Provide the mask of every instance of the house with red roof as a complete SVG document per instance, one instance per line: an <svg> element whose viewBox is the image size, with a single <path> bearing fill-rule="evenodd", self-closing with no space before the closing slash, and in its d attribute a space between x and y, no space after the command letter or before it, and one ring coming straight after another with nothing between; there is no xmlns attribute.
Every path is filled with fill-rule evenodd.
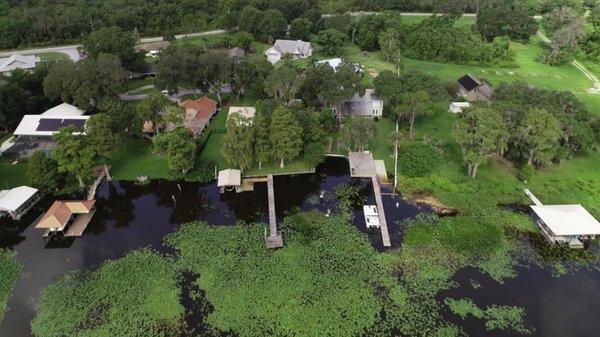
<svg viewBox="0 0 600 337"><path fill-rule="evenodd" d="M180 103L180 106L185 109L184 126L195 136L199 136L210 122L210 121L217 111L217 102L205 96L195 100L187 100Z"/></svg>

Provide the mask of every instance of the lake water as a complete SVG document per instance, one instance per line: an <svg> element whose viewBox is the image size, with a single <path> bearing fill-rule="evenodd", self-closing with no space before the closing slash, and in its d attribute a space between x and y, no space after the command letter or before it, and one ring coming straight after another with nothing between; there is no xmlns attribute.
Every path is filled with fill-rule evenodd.
<svg viewBox="0 0 600 337"><path fill-rule="evenodd" d="M20 221L14 222L4 218L0 219L0 246L15 249L23 266L23 274L12 293L4 321L0 323L0 337L31 336L29 325L35 313L35 307L42 290L57 276L78 268L96 266L109 259L116 259L137 248L150 247L162 252L170 252L162 243L165 235L173 232L183 223L195 220L202 220L215 225L232 225L239 221L267 221L267 192L265 183L255 184L255 191L221 196L215 184L180 183L158 180L142 186L131 182L104 182L99 188L97 196L97 211L83 237L71 240L55 241L45 245L40 232L34 228L35 222L49 206L52 200L45 200ZM589 319L592 306L600 297L600 274L583 272L556 279L543 270L524 270L518 277L501 285L491 281L479 281L485 287L475 290L465 287L450 290L447 296L462 297L463 293L482 301L482 305L494 303L523 306L527 313L527 323L537 328L536 334L543 336L596 336L600 328L600 320ZM347 161L342 158L329 158L312 174L275 177L275 192L278 221L294 209L309 210L334 211L337 205L332 189L339 184L350 183L359 185L369 204L375 204L370 181L349 178ZM418 207L407 203L397 197L383 196L384 206L393 245L397 246L402 242L395 222L430 210L425 206ZM356 229L366 233L376 249L383 250L379 231L366 231L362 209L355 209ZM462 321L448 315L452 321L462 324L472 336L487 335L481 322ZM475 270L463 270L457 274L457 281L481 277L486 278Z"/></svg>

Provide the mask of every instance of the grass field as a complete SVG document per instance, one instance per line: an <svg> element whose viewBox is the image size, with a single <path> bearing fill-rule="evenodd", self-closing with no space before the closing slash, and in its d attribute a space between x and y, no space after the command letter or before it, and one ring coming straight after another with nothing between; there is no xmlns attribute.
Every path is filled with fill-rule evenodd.
<svg viewBox="0 0 600 337"><path fill-rule="evenodd" d="M22 163L16 164L15 165L8 163L0 163L0 189L8 189L23 185L29 185L29 180L26 175L26 164Z"/></svg>
<svg viewBox="0 0 600 337"><path fill-rule="evenodd" d="M36 55L43 61L64 61L69 60L69 58L67 54L56 52L49 52L45 53L41 53Z"/></svg>
<svg viewBox="0 0 600 337"><path fill-rule="evenodd" d="M138 140L130 139L119 144L110 161L111 169L111 174L115 180L136 180L140 176L146 176L151 179L156 178L167 178L171 174L166 159L159 155L152 152L152 143L148 140Z"/></svg>

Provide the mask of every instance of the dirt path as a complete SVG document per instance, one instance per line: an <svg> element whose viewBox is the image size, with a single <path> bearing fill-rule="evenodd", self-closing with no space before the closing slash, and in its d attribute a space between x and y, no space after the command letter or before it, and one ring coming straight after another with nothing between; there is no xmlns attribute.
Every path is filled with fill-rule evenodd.
<svg viewBox="0 0 600 337"><path fill-rule="evenodd" d="M570 63L575 67L581 72L593 83L593 87L587 90L588 93L600 94L600 81L597 76L596 76L582 64L578 60L574 60ZM541 40L547 44L551 44L551 40L542 32L538 31L537 35Z"/></svg>

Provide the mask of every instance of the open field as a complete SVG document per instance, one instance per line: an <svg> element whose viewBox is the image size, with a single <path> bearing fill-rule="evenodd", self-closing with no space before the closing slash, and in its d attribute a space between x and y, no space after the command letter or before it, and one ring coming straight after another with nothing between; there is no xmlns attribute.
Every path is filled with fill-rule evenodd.
<svg viewBox="0 0 600 337"><path fill-rule="evenodd" d="M152 143L148 140L138 140L130 139L118 145L117 149L113 155L110 162L111 167L111 174L115 180L136 180L140 176L146 176L151 179L154 178L168 178L170 171L166 159L152 152Z"/></svg>
<svg viewBox="0 0 600 337"><path fill-rule="evenodd" d="M26 164L22 163L16 164L15 165L8 163L0 163L0 189L7 189L12 188L23 185L29 185L29 180L26 175L26 171L27 169Z"/></svg>

